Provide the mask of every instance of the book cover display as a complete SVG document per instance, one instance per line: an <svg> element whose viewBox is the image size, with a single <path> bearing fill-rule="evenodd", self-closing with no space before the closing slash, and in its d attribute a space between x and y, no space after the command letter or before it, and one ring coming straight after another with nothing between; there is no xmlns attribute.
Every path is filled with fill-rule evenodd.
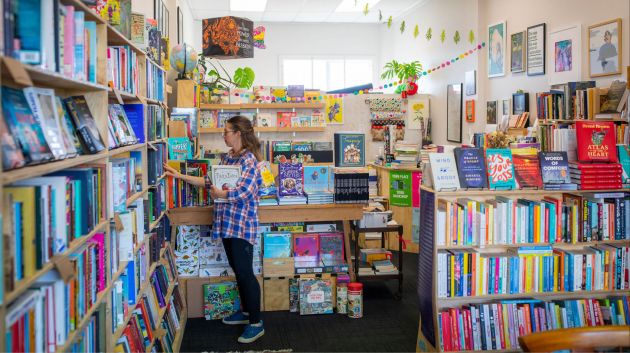
<svg viewBox="0 0 630 353"><path fill-rule="evenodd" d="M56 108L54 90L50 89L35 87L28 87L23 89L26 99L37 122L40 126L44 134L48 146L56 159L62 159L66 157L66 152Z"/></svg>
<svg viewBox="0 0 630 353"><path fill-rule="evenodd" d="M361 133L349 133L339 132L334 134L334 141L335 163L335 167L361 167L365 166L365 135Z"/></svg>
<svg viewBox="0 0 630 353"><path fill-rule="evenodd" d="M292 236L291 232L265 232L263 235L263 258L284 258L291 257L292 251Z"/></svg>
<svg viewBox="0 0 630 353"><path fill-rule="evenodd" d="M84 145L92 155L106 149L103 143L94 118L91 112L84 96L75 96L64 99L69 113L73 120L79 135Z"/></svg>
<svg viewBox="0 0 630 353"><path fill-rule="evenodd" d="M247 19L229 16L225 17L204 19L202 21L202 37L203 41L202 46L204 56L226 59L231 58L254 58L253 33L253 22Z"/></svg>
<svg viewBox="0 0 630 353"><path fill-rule="evenodd" d="M282 128L287 128L292 126L292 118L297 117L297 113L295 112L278 112L277 115L277 124L276 122L277 127Z"/></svg>
<svg viewBox="0 0 630 353"><path fill-rule="evenodd" d="M518 188L542 188L542 183L540 167L538 159L538 153L536 148L512 148L512 153L514 166L515 178Z"/></svg>
<svg viewBox="0 0 630 353"><path fill-rule="evenodd" d="M183 160L192 158L192 148L190 140L186 137L171 137L167 139L168 143L168 149L169 159L174 160Z"/></svg>
<svg viewBox="0 0 630 353"><path fill-rule="evenodd" d="M240 310L240 300L236 282L220 282L222 283L206 284L203 286L204 310L204 315L207 320L212 320L224 318Z"/></svg>
<svg viewBox="0 0 630 353"><path fill-rule="evenodd" d="M584 162L617 162L615 126L613 122L583 121L576 121L577 149L578 160Z"/></svg>
<svg viewBox="0 0 630 353"><path fill-rule="evenodd" d="M429 156L431 174L434 190L456 190L460 188L460 185L454 156L446 153L430 153Z"/></svg>
<svg viewBox="0 0 630 353"><path fill-rule="evenodd" d="M627 145L617 145L619 160L622 167L622 181L625 185L630 183L630 147Z"/></svg>
<svg viewBox="0 0 630 353"><path fill-rule="evenodd" d="M279 196L299 196L303 195L303 169L301 163L282 163L278 165L279 171Z"/></svg>
<svg viewBox="0 0 630 353"><path fill-rule="evenodd" d="M293 234L293 251L296 262L301 261L318 261L319 239L318 234L308 233L304 233L302 234Z"/></svg>
<svg viewBox="0 0 630 353"><path fill-rule="evenodd" d="M489 185L490 189L514 189L516 188L514 176L514 172L512 156L510 149L487 149L486 154L487 170Z"/></svg>
<svg viewBox="0 0 630 353"><path fill-rule="evenodd" d="M329 191L331 187L330 179L333 175L330 170L329 166L304 166L304 189L306 192L321 191Z"/></svg>
<svg viewBox="0 0 630 353"><path fill-rule="evenodd" d="M300 315L329 314L333 314L332 291L331 280L315 279L299 279L299 299Z"/></svg>
<svg viewBox="0 0 630 353"><path fill-rule="evenodd" d="M559 152L539 152L539 158L540 166L543 184L565 184L570 183L569 167L567 153L563 151Z"/></svg>
<svg viewBox="0 0 630 353"><path fill-rule="evenodd" d="M486 188L486 173L483 150L482 148L461 148L459 147L454 149L455 162L456 162L460 186L462 188Z"/></svg>

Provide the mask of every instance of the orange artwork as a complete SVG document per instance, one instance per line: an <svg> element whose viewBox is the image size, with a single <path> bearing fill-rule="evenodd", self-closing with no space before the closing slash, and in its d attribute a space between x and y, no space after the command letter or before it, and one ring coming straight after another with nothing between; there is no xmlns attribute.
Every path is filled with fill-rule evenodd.
<svg viewBox="0 0 630 353"><path fill-rule="evenodd" d="M235 20L230 17L224 17L217 19L212 23L208 20L204 20L203 33L203 47L204 51L210 47L211 43L219 46L223 51L225 55L237 55L239 48L237 44L240 38L238 31L238 26Z"/></svg>
<svg viewBox="0 0 630 353"><path fill-rule="evenodd" d="M473 100L466 100L466 105L465 109L466 117L466 122L474 122L475 120L475 101Z"/></svg>

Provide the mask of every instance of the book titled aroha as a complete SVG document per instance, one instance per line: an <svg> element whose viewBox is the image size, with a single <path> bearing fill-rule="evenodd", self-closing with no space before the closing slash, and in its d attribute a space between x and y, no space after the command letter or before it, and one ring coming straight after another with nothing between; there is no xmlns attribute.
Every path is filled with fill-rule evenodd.
<svg viewBox="0 0 630 353"><path fill-rule="evenodd" d="M365 167L365 134L361 133L345 132L338 132L334 134L334 139L335 167Z"/></svg>
<svg viewBox="0 0 630 353"><path fill-rule="evenodd" d="M453 155L445 153L430 153L429 158L431 170L431 176L433 184L433 188L438 191L443 190L456 190L460 188L460 185L457 171L457 167Z"/></svg>
<svg viewBox="0 0 630 353"><path fill-rule="evenodd" d="M586 121L576 121L577 151L578 160L584 162L617 162L616 135L615 124L612 122Z"/></svg>
<svg viewBox="0 0 630 353"><path fill-rule="evenodd" d="M186 137L172 137L168 139L168 149L169 159L174 160L183 160L192 158L192 148L190 140Z"/></svg>
<svg viewBox="0 0 630 353"><path fill-rule="evenodd" d="M455 161L456 163L460 186L463 188L486 188L486 170L484 160L483 149L479 148L463 148L459 147L454 149Z"/></svg>
<svg viewBox="0 0 630 353"><path fill-rule="evenodd" d="M513 156L513 160L516 183L519 188L542 188L542 183L540 167L537 154L537 149L533 148L513 148L511 151Z"/></svg>
<svg viewBox="0 0 630 353"><path fill-rule="evenodd" d="M539 159L543 184L567 184L571 182L569 172L568 157L566 151L561 151L557 152L539 152Z"/></svg>
<svg viewBox="0 0 630 353"><path fill-rule="evenodd" d="M514 170L511 149L487 149L486 154L487 172L489 185L490 189L515 189L516 187L514 176Z"/></svg>

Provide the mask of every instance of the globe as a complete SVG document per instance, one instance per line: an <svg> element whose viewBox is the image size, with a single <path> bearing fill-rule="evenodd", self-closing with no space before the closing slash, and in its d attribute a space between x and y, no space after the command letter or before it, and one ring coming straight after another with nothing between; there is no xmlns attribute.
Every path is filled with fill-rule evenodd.
<svg viewBox="0 0 630 353"><path fill-rule="evenodd" d="M182 77L187 74L193 71L197 64L198 58L197 54L192 47L185 44L180 44L175 46L171 49L170 58L170 63L172 68L178 72L180 77Z"/></svg>

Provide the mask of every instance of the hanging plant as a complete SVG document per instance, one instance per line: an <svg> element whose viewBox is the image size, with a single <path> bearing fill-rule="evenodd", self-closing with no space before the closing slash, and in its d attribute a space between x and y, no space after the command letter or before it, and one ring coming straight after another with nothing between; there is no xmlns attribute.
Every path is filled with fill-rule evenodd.
<svg viewBox="0 0 630 353"><path fill-rule="evenodd" d="M391 28L392 23L393 19L392 16L389 16L387 23L387 27L390 28Z"/></svg>
<svg viewBox="0 0 630 353"><path fill-rule="evenodd" d="M446 34L445 30L442 30L441 34L440 35L440 39L442 43L444 43L446 36Z"/></svg>
<svg viewBox="0 0 630 353"><path fill-rule="evenodd" d="M409 83L414 83L420 77L422 70L422 66L419 61L415 61L408 63L404 63L393 60L385 64L384 69L381 75L381 79L386 80L390 80L395 77L402 82L396 89L396 93L400 93L403 91L411 91L415 90L417 93L417 85L412 85Z"/></svg>
<svg viewBox="0 0 630 353"><path fill-rule="evenodd" d="M460 35L458 31L456 31L454 36L453 39L456 45L457 44L458 44L461 38L460 39Z"/></svg>
<svg viewBox="0 0 630 353"><path fill-rule="evenodd" d="M402 21L400 27L400 31L402 35L405 30L405 21Z"/></svg>
<svg viewBox="0 0 630 353"><path fill-rule="evenodd" d="M468 37L468 41L472 44L474 42L475 38L474 32L475 31L471 30L470 29Z"/></svg>
<svg viewBox="0 0 630 353"><path fill-rule="evenodd" d="M419 34L419 27L417 24L414 29L413 36L415 38L417 38Z"/></svg>
<svg viewBox="0 0 630 353"><path fill-rule="evenodd" d="M432 29L433 28L429 27L426 33L425 38L426 36L427 41L430 41L432 37Z"/></svg>

